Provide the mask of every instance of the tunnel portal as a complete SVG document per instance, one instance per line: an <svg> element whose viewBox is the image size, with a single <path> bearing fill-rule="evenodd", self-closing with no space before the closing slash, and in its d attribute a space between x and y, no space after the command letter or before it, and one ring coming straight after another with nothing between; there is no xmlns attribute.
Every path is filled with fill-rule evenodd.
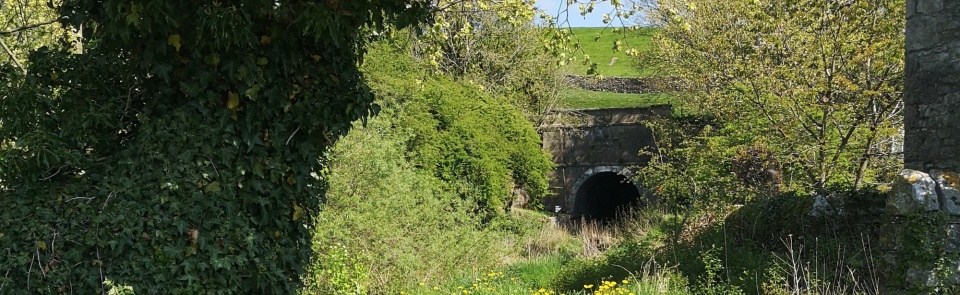
<svg viewBox="0 0 960 295"><path fill-rule="evenodd" d="M601 172L593 175L586 179L579 187L576 192L576 198L574 212L575 217L581 217L594 220L609 221L615 219L618 213L628 209L632 206L640 204L641 198L641 193L635 185L627 181L626 177L614 172Z"/></svg>

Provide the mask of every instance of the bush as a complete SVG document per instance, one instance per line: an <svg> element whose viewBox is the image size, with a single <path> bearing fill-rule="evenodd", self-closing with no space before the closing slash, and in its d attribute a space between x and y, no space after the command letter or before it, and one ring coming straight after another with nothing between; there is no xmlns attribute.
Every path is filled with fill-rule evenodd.
<svg viewBox="0 0 960 295"><path fill-rule="evenodd" d="M498 244L506 237L534 231L516 222L506 211L516 189L526 190L534 200L546 194L546 174L553 168L546 154L540 149L539 138L518 108L496 97L486 96L474 86L426 71L399 48L386 44L372 47L364 66L370 83L382 107L380 115L364 123L360 122L329 151L323 178L329 182L327 202L319 216L314 238L318 257L338 256L341 244L366 272L366 276L343 276L359 268L313 261L307 285L321 287L327 283L340 286L359 285L372 293L395 293L424 281L435 282L451 279L464 272L491 268L499 263L509 250ZM340 289L312 288L301 292L308 294L327 294ZM349 283L339 283L337 277L347 277Z"/></svg>
<svg viewBox="0 0 960 295"><path fill-rule="evenodd" d="M457 82L443 75L417 75L417 66L404 54L403 49L378 50L382 58L368 60L366 66L374 91L382 96L385 104L396 103L401 111L396 113L393 124L413 134L405 148L411 163L447 183L447 189L476 205L476 210L484 215L484 220L489 220L504 212L512 200L514 188L525 190L534 204L548 193L547 175L554 167L548 156L541 148L539 135L516 106L501 97L485 95L477 86L467 82Z"/></svg>

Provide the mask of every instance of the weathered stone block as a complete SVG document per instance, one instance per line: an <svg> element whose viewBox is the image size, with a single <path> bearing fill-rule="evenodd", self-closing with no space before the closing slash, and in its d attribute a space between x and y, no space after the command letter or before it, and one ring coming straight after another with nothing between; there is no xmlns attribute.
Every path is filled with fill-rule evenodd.
<svg viewBox="0 0 960 295"><path fill-rule="evenodd" d="M924 266L912 266L907 270L906 277L905 275L908 284L913 286L920 287L932 288L936 287L938 282L934 275L934 271Z"/></svg>
<svg viewBox="0 0 960 295"><path fill-rule="evenodd" d="M941 210L952 215L960 215L960 176L955 172L932 170L931 172L931 176L935 181L939 189Z"/></svg>
<svg viewBox="0 0 960 295"><path fill-rule="evenodd" d="M950 253L960 253L960 224L950 224L947 228L947 237L945 250Z"/></svg>
<svg viewBox="0 0 960 295"><path fill-rule="evenodd" d="M918 12L926 14L936 14L943 10L943 4L942 0L924 0L919 2L916 7L917 11Z"/></svg>
<svg viewBox="0 0 960 295"><path fill-rule="evenodd" d="M884 251L888 251L896 253L902 250L901 238L902 234L903 228L902 224L896 223L898 224L889 223L884 225L881 229L879 237L881 247Z"/></svg>
<svg viewBox="0 0 960 295"><path fill-rule="evenodd" d="M905 169L900 172L899 177L893 183L887 202L886 208L888 213L894 215L905 216L915 212L940 210L940 206L936 189L936 183L928 174L915 170Z"/></svg>
<svg viewBox="0 0 960 295"><path fill-rule="evenodd" d="M808 216L815 217L830 216L838 213L830 203L827 198L822 195L818 194L815 198L811 209L808 213Z"/></svg>

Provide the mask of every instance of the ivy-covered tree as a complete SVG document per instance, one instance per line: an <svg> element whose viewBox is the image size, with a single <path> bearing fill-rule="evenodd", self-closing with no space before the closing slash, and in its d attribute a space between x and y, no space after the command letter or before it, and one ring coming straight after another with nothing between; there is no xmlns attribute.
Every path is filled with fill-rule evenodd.
<svg viewBox="0 0 960 295"><path fill-rule="evenodd" d="M0 206L0 294L59 293L96 294L121 285L130 286L139 294L281 294L295 292L304 265L309 262L311 217L317 209L324 188L317 175L320 154L353 120L370 114L372 97L358 72L367 30L420 23L429 17L430 4L427 0L277 1L66 0L59 8L61 25L82 32L84 52L76 55L66 46L51 46L32 53L25 72L8 63L0 65Z"/></svg>

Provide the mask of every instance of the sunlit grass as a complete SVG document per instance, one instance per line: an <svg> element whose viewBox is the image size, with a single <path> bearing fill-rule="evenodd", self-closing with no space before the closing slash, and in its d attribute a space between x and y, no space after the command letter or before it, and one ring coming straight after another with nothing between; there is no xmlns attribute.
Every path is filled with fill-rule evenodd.
<svg viewBox="0 0 960 295"><path fill-rule="evenodd" d="M635 59L627 54L626 50L632 48L642 52L650 49L653 29L644 28L635 31L623 30L614 33L611 28L572 28L571 32L575 35L584 52L590 57L592 63L597 63L597 69L599 74L604 76L633 77L649 76L652 71L642 70L636 63ZM579 50L575 55L579 59L573 62L567 70L569 74L586 75L589 65L582 64L583 58ZM621 42L621 50L614 51L614 45L617 41ZM599 35L599 39L595 38Z"/></svg>
<svg viewBox="0 0 960 295"><path fill-rule="evenodd" d="M669 104L672 98L670 94L660 93L630 94L609 92L580 90L570 90L565 96L563 96L558 104L558 108L563 109L583 109L606 108L641 107L664 104Z"/></svg>
<svg viewBox="0 0 960 295"><path fill-rule="evenodd" d="M581 290L563 291L548 287L532 287L526 284L522 279L500 272L494 271L478 275L470 282L451 285L432 285L421 283L418 289L400 292L401 295L414 294L439 295L443 294L458 295L472 294L479 295L517 295L521 294L540 295L627 295L650 294L691 294L682 283L672 282L670 274L664 272L619 280L605 280L598 282L584 283Z"/></svg>

